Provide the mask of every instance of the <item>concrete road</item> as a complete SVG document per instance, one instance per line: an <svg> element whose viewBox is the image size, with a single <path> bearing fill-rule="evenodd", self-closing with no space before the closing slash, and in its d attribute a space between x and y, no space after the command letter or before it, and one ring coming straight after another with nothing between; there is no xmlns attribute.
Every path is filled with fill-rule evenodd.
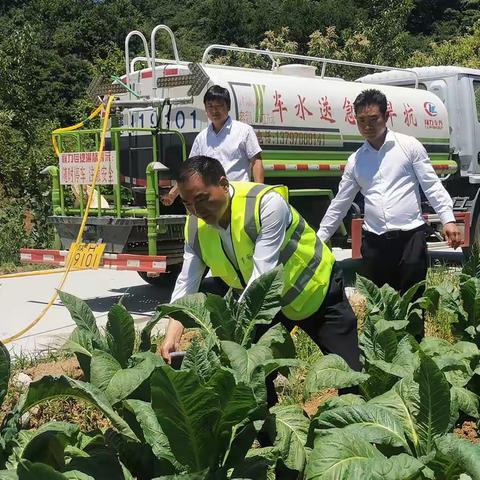
<svg viewBox="0 0 480 480"><path fill-rule="evenodd" d="M149 319L158 304L168 302L172 287L154 287L144 282L136 272L107 270L71 272L67 280L63 290L85 300L93 312L100 327L106 324L108 311L112 305L120 301L134 317L137 328L141 329ZM13 335L35 319L50 300L62 277L62 273L48 275L0 279L0 340ZM41 321L21 338L7 345L12 355L40 353L62 344L75 327L67 309L57 300ZM165 325L159 325L160 332Z"/></svg>

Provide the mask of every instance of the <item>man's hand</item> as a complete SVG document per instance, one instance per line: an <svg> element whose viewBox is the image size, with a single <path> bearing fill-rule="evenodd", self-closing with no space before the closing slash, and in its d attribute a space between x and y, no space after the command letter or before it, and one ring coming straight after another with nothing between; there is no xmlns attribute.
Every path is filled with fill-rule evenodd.
<svg viewBox="0 0 480 480"><path fill-rule="evenodd" d="M171 359L170 354L178 350L180 341L183 331L183 327L181 323L171 318L167 327L165 337L160 350L161 354L165 361L169 364L171 363Z"/></svg>
<svg viewBox="0 0 480 480"><path fill-rule="evenodd" d="M455 249L460 246L463 242L460 232L455 222L451 222L444 225L443 229L443 233L444 237L448 243L449 246Z"/></svg>
<svg viewBox="0 0 480 480"><path fill-rule="evenodd" d="M162 203L166 206L171 206L179 194L178 190L178 186L173 186L167 194L161 196L160 199Z"/></svg>

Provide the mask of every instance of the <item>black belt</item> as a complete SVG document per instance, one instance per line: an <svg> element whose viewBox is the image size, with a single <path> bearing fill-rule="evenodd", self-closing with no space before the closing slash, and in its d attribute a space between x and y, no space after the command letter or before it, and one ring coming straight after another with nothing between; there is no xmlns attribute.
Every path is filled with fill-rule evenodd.
<svg viewBox="0 0 480 480"><path fill-rule="evenodd" d="M391 230L379 235L368 231L364 229L364 235L369 237L382 239L391 240L408 237L415 233L419 231L425 231L426 225L424 224L410 230Z"/></svg>

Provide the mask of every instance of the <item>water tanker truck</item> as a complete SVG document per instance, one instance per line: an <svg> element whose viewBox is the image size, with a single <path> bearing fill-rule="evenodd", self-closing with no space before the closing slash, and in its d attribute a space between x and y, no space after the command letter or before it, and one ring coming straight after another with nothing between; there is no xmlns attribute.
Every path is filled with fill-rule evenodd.
<svg viewBox="0 0 480 480"><path fill-rule="evenodd" d="M168 207L162 205L158 197L170 189L175 171L188 154L195 137L208 124L203 102L204 91L215 84L228 88L232 100L231 117L253 126L263 151L266 183L288 185L290 200L315 229L336 192L348 157L364 142L358 131L353 109L354 98L365 88L376 88L384 92L388 100L389 128L418 138L427 149L433 165L453 199L456 216L465 226L466 246L480 234L480 70L452 67L431 67L402 69L213 44L206 49L200 63L180 60L173 33L167 26L159 25L152 32L149 45L145 36L139 31L130 32L125 39L125 74L107 85L96 82L90 90L97 99L109 93L115 95L114 110L110 123L101 183L111 184L111 196L100 197L88 218L84 241L106 243L107 256L125 257L123 268L128 263L148 282L155 284L164 282L170 273L178 273L182 260L185 210L179 201ZM59 165L48 168L53 180L52 192L53 214L49 219L56 227L61 248L68 249L77 235L85 202L83 187L78 189L77 205L70 205L66 199L66 186L89 183L86 159L99 143L100 130L83 128L53 134L60 160ZM210 62L213 53L237 51L267 58L269 65L267 69L241 68ZM352 218L362 219L362 200L360 195L332 242L334 246L352 248ZM328 76L328 69L332 64L372 69L373 73L352 82ZM156 42L159 31L169 35L174 58L157 58ZM140 38L145 51L143 56L130 58L130 42L135 37ZM440 231L440 225L427 201L422 204L426 218ZM143 260L162 261L153 268ZM23 255L25 261L33 259L26 250ZM125 191L129 192L129 203L123 200ZM353 233L353 244L359 241Z"/></svg>

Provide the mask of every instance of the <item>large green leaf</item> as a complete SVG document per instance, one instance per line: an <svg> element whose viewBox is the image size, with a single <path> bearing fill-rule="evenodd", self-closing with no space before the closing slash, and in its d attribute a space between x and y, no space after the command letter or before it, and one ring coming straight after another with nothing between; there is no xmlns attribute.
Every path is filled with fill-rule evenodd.
<svg viewBox="0 0 480 480"><path fill-rule="evenodd" d="M204 382L208 381L214 373L215 369L219 367L220 363L214 352L208 349L206 345L198 340L197 338L193 338L191 345L188 348L182 363L181 370L191 370Z"/></svg>
<svg viewBox="0 0 480 480"><path fill-rule="evenodd" d="M371 404L340 407L323 412L312 420L314 427L318 433L323 433L322 430L326 430L334 428L342 429L347 433L355 434L372 443L402 447L409 451L409 448L402 425L392 414L385 409Z"/></svg>
<svg viewBox="0 0 480 480"><path fill-rule="evenodd" d="M291 358L295 357L295 346L291 335L283 325L279 323L268 329L261 337L255 345L265 346L271 349L273 354L273 358Z"/></svg>
<svg viewBox="0 0 480 480"><path fill-rule="evenodd" d="M317 437L314 448L310 454L309 461L307 465L305 477L306 480L344 480L358 478L349 475L352 466L365 465L371 459L384 459L383 455L372 445L358 436L338 431L334 433L326 436Z"/></svg>
<svg viewBox="0 0 480 480"><path fill-rule="evenodd" d="M201 328L208 336L216 337L215 330L210 319L210 313L206 306L206 296L202 293L197 293L195 294L187 295L170 304L163 304L158 307L159 312L163 312L163 316L167 315L181 322L185 328Z"/></svg>
<svg viewBox="0 0 480 480"><path fill-rule="evenodd" d="M225 298L218 295L211 294L207 294L205 305L210 312L210 319L220 340L228 340L235 341L235 329L236 325L235 316L235 312L230 307L230 302Z"/></svg>
<svg viewBox="0 0 480 480"><path fill-rule="evenodd" d="M269 324L281 308L281 299L283 288L283 267L280 265L271 271L262 275L253 281L245 291L239 305L237 320L238 324L237 331L241 330L241 340L237 342L244 346L249 346L253 340L256 325L261 324Z"/></svg>
<svg viewBox="0 0 480 480"><path fill-rule="evenodd" d="M33 431L20 431L15 443L16 443L8 460L8 468L16 468L19 462L23 459L36 463L44 463L58 470L63 470L65 466L64 451L66 446L70 444L74 444L79 433L79 426L64 422L50 422Z"/></svg>
<svg viewBox="0 0 480 480"><path fill-rule="evenodd" d="M69 470L79 471L97 480L108 480L112 479L125 480L131 480L132 476L124 467L120 462L116 453L99 445L98 450L94 450L85 456L76 456L72 458L68 465Z"/></svg>
<svg viewBox="0 0 480 480"><path fill-rule="evenodd" d="M462 268L462 273L468 276L480 278L480 244L478 240L472 243L468 257Z"/></svg>
<svg viewBox="0 0 480 480"><path fill-rule="evenodd" d="M274 442L274 446L278 451L281 459L289 469L303 472L305 467L310 450L306 445L309 426L309 420L306 416L302 408L294 405L278 405L269 410L274 417L276 434Z"/></svg>
<svg viewBox="0 0 480 480"><path fill-rule="evenodd" d="M448 471L468 474L474 480L480 480L480 445L476 445L464 439L459 438L451 433L436 440L436 446L439 452L443 455L444 459L443 471ZM453 476L449 478L457 478Z"/></svg>
<svg viewBox="0 0 480 480"><path fill-rule="evenodd" d="M405 432L416 450L420 441L416 429L416 423L415 416L417 412L415 405L418 405L418 386L411 377L406 377L395 384L392 389L379 396L375 397L368 402L369 405L374 405L383 408L392 414L402 425Z"/></svg>
<svg viewBox="0 0 480 480"><path fill-rule="evenodd" d="M452 347L451 343L444 339L439 339L441 338L427 336L423 338L420 344L421 349L427 356L431 357L451 352Z"/></svg>
<svg viewBox="0 0 480 480"><path fill-rule="evenodd" d="M43 401L61 397L71 397L85 400L101 410L119 432L135 441L138 440L135 434L124 420L114 411L104 393L92 384L87 383L64 376L57 377L45 376L39 380L30 384L22 411L25 412Z"/></svg>
<svg viewBox="0 0 480 480"><path fill-rule="evenodd" d="M238 463L235 469L233 470L231 479L237 479L272 480L276 478L283 478L280 476L276 476L275 467L278 455L277 450L272 447L264 447L262 448L253 448L248 451L246 457L243 461Z"/></svg>
<svg viewBox="0 0 480 480"><path fill-rule="evenodd" d="M368 303L372 306L378 306L382 303L382 298L380 290L372 281L362 276L357 274L356 278L356 282L355 286L357 291L366 298Z"/></svg>
<svg viewBox="0 0 480 480"><path fill-rule="evenodd" d="M338 355L330 354L320 358L312 365L307 374L305 381L305 397L308 398L313 394L326 388L344 388L358 385L366 380L370 377L366 374L352 370L345 361L345 360Z"/></svg>
<svg viewBox="0 0 480 480"><path fill-rule="evenodd" d="M96 387L103 391L105 391L116 372L120 371L122 368L119 362L111 355L108 352L96 350L92 354L90 366L90 382Z"/></svg>
<svg viewBox="0 0 480 480"><path fill-rule="evenodd" d="M363 352L368 361L381 360L388 362L392 360L396 353L398 344L397 335L393 328L385 329L380 332L377 330L376 325L372 322L367 321L364 326L360 340Z"/></svg>
<svg viewBox="0 0 480 480"><path fill-rule="evenodd" d="M417 459L409 455L403 453L398 455L380 459L370 459L365 464L353 465L350 467L347 478L352 479L356 478L360 479L379 480L418 480L425 467L423 463Z"/></svg>
<svg viewBox="0 0 480 480"><path fill-rule="evenodd" d="M72 353L74 353L83 372L86 380L90 380L91 360L91 356L93 352L98 346L98 342L96 342L93 334L89 331L80 327L76 327L62 348Z"/></svg>
<svg viewBox="0 0 480 480"><path fill-rule="evenodd" d="M7 392L10 376L10 358L9 353L7 349L4 344L0 342L0 407Z"/></svg>
<svg viewBox="0 0 480 480"><path fill-rule="evenodd" d="M227 469L234 468L242 464L257 437L259 431L265 423L261 420L254 422L246 421L243 425L239 425L236 429L235 435L231 443L227 454L225 460L222 465ZM261 417L264 418L265 414Z"/></svg>
<svg viewBox="0 0 480 480"><path fill-rule="evenodd" d="M47 480L68 480L65 476L48 465L41 463L33 463L27 460L22 460L19 464L17 468L17 474L19 480L39 480L43 479Z"/></svg>
<svg viewBox="0 0 480 480"><path fill-rule="evenodd" d="M450 416L450 387L443 373L437 366L433 360L422 353L421 358L420 366L415 373L414 379L419 385L419 394L417 406L418 413L416 418L421 447L424 454L429 454L434 447L434 442L436 438L444 434L448 428Z"/></svg>
<svg viewBox="0 0 480 480"><path fill-rule="evenodd" d="M465 388L454 386L451 389L451 394L452 402L456 402L455 403L459 410L470 416L474 418L479 418L479 397L473 392Z"/></svg>
<svg viewBox="0 0 480 480"><path fill-rule="evenodd" d="M181 474L169 475L158 477L156 477L152 480L206 480L210 479L208 470L203 470L205 471L194 473L185 473Z"/></svg>
<svg viewBox="0 0 480 480"><path fill-rule="evenodd" d="M150 445L155 456L160 459L164 459L168 461L173 465L177 465L176 460L171 450L169 440L161 428L154 411L150 403L139 400L130 399L123 402L124 406L131 412L133 413L142 430L143 436L147 444Z"/></svg>
<svg viewBox="0 0 480 480"><path fill-rule="evenodd" d="M405 454L396 455L389 458L384 457L377 449L360 436L336 431L336 433L318 438L315 443L315 447L310 456L310 460L307 469L306 480L344 480L357 479L380 480L406 480L417 479L424 467L423 463L415 458Z"/></svg>
<svg viewBox="0 0 480 480"><path fill-rule="evenodd" d="M258 406L251 387L243 382L236 382L233 373L225 368L219 368L206 385L218 395L221 411L217 424L217 435L228 435L228 440L230 440L230 434L232 427L239 424L248 418L249 414Z"/></svg>
<svg viewBox="0 0 480 480"><path fill-rule="evenodd" d="M112 356L120 363L123 368L127 367L127 362L133 352L135 337L135 333L134 320L128 311L121 304L117 304L112 306L108 314L108 319L106 327L106 333L108 345Z"/></svg>
<svg viewBox="0 0 480 480"><path fill-rule="evenodd" d="M148 356L144 361L130 368L123 369L119 370L114 374L105 390L105 394L110 403L114 405L125 399L145 382L148 380L155 368L155 363Z"/></svg>
<svg viewBox="0 0 480 480"><path fill-rule="evenodd" d="M143 329L141 333L141 339L140 350L145 351L150 350L152 345L151 340L151 333L153 329L159 321L168 316L180 321L186 328L194 327L201 328L207 335L216 341L217 337L210 318L210 312L206 306L206 297L202 292L197 294L187 295L172 303L159 305L156 312Z"/></svg>
<svg viewBox="0 0 480 480"><path fill-rule="evenodd" d="M316 416L325 411L340 407L358 405L362 405L366 403L364 399L360 395L352 394L343 394L343 395L331 397L320 405L315 416Z"/></svg>
<svg viewBox="0 0 480 480"><path fill-rule="evenodd" d="M419 289L425 287L425 281L422 281L415 284L408 289L402 296L399 302L398 307L398 319L402 319L406 318L409 306L412 302L413 297L415 296Z"/></svg>
<svg viewBox="0 0 480 480"><path fill-rule="evenodd" d="M98 348L106 343L105 342L99 331L94 315L88 305L82 300L75 296L65 292L59 291L58 293L61 301L68 310L72 318L77 325L79 327L89 332L94 340L99 344L94 346Z"/></svg>
<svg viewBox="0 0 480 480"><path fill-rule="evenodd" d="M460 283L460 292L463 303L463 307L467 314L469 322L478 325L480 318L480 278L471 278Z"/></svg>
<svg viewBox="0 0 480 480"><path fill-rule="evenodd" d="M214 434L218 420L222 414L218 395L210 388L204 386L193 372L187 371L175 371L169 366L164 366L156 369L151 378L152 405L162 429L167 436L172 450L177 460L195 472L203 470L215 462L219 446Z"/></svg>
<svg viewBox="0 0 480 480"><path fill-rule="evenodd" d="M87 474L83 472L81 472L77 470L71 470L63 472L63 475L69 480L96 480L94 477Z"/></svg>
<svg viewBox="0 0 480 480"><path fill-rule="evenodd" d="M227 356L231 367L234 371L236 376L239 381L245 381L248 385L251 381L253 372L267 361L272 359L272 352L270 348L260 345L255 345L248 349L248 350L235 342L225 341L221 341L221 347L223 351Z"/></svg>

